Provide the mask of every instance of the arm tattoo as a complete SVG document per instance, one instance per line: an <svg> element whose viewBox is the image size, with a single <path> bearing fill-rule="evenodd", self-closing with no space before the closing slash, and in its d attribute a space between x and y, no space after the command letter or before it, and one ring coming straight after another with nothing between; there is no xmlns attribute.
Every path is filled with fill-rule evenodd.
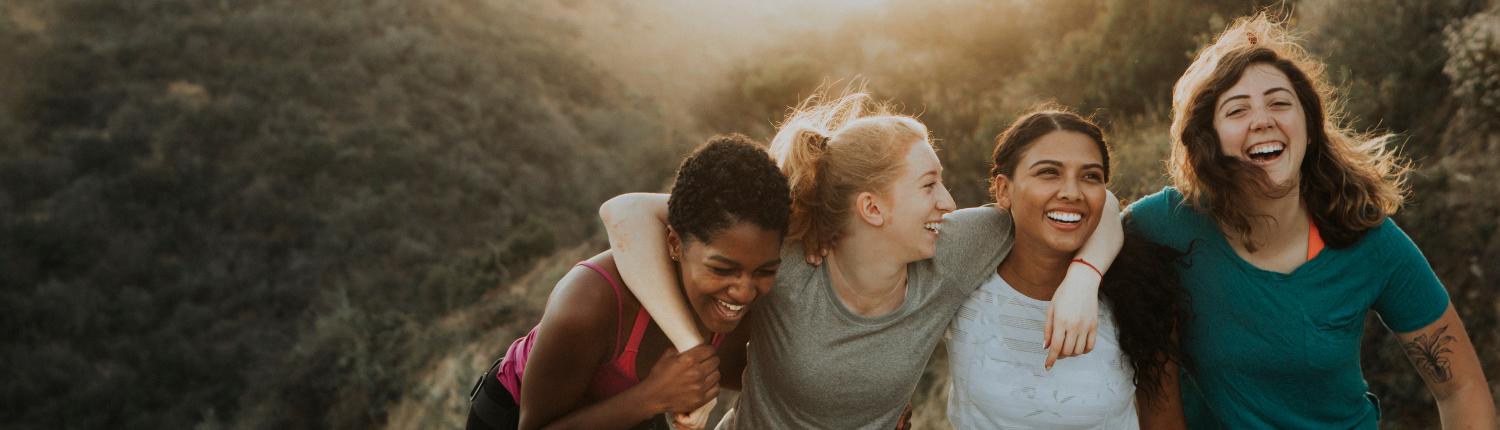
<svg viewBox="0 0 1500 430"><path fill-rule="evenodd" d="M1426 375L1434 382L1447 382L1452 376L1448 358L1442 355L1453 352L1444 345L1455 340L1452 336L1443 335L1448 326L1443 326L1430 335L1425 334L1417 336L1412 342L1402 345L1419 371Z"/></svg>

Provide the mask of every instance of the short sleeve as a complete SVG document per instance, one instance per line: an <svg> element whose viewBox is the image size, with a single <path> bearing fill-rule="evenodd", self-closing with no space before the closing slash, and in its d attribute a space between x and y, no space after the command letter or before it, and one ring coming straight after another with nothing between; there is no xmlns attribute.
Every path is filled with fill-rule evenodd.
<svg viewBox="0 0 1500 430"><path fill-rule="evenodd" d="M1445 313L1449 303L1448 294L1420 251L1407 235L1396 226L1389 218L1379 227L1383 257L1379 263L1392 269L1372 307L1380 316L1384 324L1393 332L1404 333L1415 331L1427 326Z"/></svg>
<svg viewBox="0 0 1500 430"><path fill-rule="evenodd" d="M1010 251L1013 244L1013 221L1008 211L993 205L964 209L945 215L941 228L934 261L945 280L958 281L946 283L977 286L979 279L995 269Z"/></svg>
<svg viewBox="0 0 1500 430"><path fill-rule="evenodd" d="M1159 243L1168 243L1162 235L1169 231L1172 201L1172 194L1176 193L1175 188L1167 187L1161 191L1143 198L1128 206L1126 220L1134 226L1136 232L1151 241Z"/></svg>

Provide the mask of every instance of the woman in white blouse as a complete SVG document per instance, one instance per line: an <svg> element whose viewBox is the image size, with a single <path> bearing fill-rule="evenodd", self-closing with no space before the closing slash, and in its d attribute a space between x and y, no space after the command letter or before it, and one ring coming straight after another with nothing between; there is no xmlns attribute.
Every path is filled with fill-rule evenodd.
<svg viewBox="0 0 1500 430"><path fill-rule="evenodd" d="M1180 348L1173 334L1185 306L1178 305L1182 294L1174 267L1177 251L1127 234L1126 242L1101 288L1099 327L1092 353L1059 361L1050 369L1044 367L1043 331L1047 308L1076 254L1104 217L1115 216L1103 210L1109 171L1108 147L1098 127L1077 115L1059 110L1038 110L1019 119L1000 136L995 152L992 189L998 205L1009 210L1014 222L1014 248L960 309L950 324L948 342L953 383L948 406L949 419L957 429L1186 428L1177 378Z"/></svg>

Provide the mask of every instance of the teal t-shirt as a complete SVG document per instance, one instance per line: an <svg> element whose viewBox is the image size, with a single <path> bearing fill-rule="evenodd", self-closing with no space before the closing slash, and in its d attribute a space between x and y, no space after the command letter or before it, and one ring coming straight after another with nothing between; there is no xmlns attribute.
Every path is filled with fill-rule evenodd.
<svg viewBox="0 0 1500 430"><path fill-rule="evenodd" d="M1212 218L1185 205L1181 193L1171 186L1130 206L1129 217L1147 238L1187 252L1187 266L1181 269L1182 285L1190 294L1196 318L1185 328L1184 348L1194 362L1182 377L1184 404L1191 429L1284 429L1375 428L1379 417L1378 403L1361 374L1359 353L1366 312L1373 309L1390 330L1401 333L1419 330L1441 317L1449 304L1447 293L1414 243L1389 219L1344 250L1327 248L1288 275L1255 268L1236 254Z"/></svg>

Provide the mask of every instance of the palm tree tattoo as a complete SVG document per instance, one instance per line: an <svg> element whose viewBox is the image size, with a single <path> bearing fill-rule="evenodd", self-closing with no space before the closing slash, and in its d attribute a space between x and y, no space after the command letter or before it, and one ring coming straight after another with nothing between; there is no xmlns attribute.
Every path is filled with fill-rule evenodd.
<svg viewBox="0 0 1500 430"><path fill-rule="evenodd" d="M1426 374L1435 382L1446 382L1452 377L1449 359L1442 355L1453 351L1443 346L1455 340L1452 336L1443 336L1448 326L1443 326L1429 336L1425 334L1417 336L1412 342L1404 345L1405 350L1411 358L1415 366L1422 372Z"/></svg>

